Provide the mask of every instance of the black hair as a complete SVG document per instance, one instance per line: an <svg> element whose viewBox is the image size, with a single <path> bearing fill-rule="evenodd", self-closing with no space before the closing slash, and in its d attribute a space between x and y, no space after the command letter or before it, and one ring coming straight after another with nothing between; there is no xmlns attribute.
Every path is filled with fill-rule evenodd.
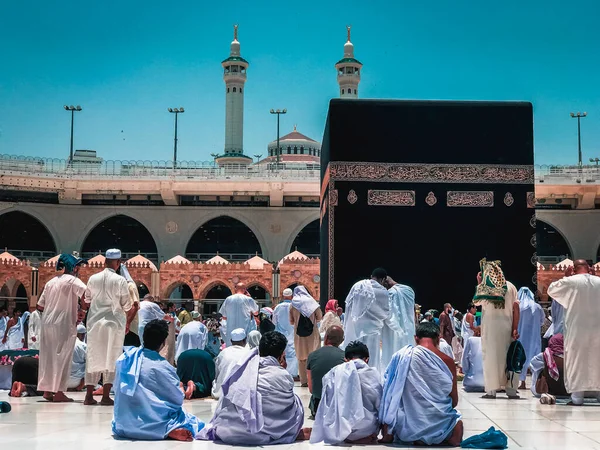
<svg viewBox="0 0 600 450"><path fill-rule="evenodd" d="M286 348L287 344L287 339L283 334L276 331L272 331L264 334L261 338L259 345L259 353L261 357L266 357L271 356L277 359L279 359L284 352Z"/></svg>
<svg viewBox="0 0 600 450"><path fill-rule="evenodd" d="M463 317L463 314L459 311L457 309L454 315L454 316L457 320L462 321Z"/></svg>
<svg viewBox="0 0 600 450"><path fill-rule="evenodd" d="M4 311L8 311L8 309L4 306L0 306L0 312Z"/></svg>
<svg viewBox="0 0 600 450"><path fill-rule="evenodd" d="M433 322L423 322L417 326L416 331L416 338L430 338L435 340L439 338L440 332L440 328Z"/></svg>
<svg viewBox="0 0 600 450"><path fill-rule="evenodd" d="M375 269L374 269L371 276L376 279L383 279L387 278L388 275L386 270L382 268L377 268Z"/></svg>
<svg viewBox="0 0 600 450"><path fill-rule="evenodd" d="M173 302L168 302L166 306L168 307L166 308L170 308L174 306L175 306Z"/></svg>
<svg viewBox="0 0 600 450"><path fill-rule="evenodd" d="M467 312L471 310L471 309L475 307L474 302L473 304L472 302L468 304L467 307Z"/></svg>
<svg viewBox="0 0 600 450"><path fill-rule="evenodd" d="M347 345L345 351L345 358L348 360L359 358L365 360L370 356L368 348L363 342L357 341L353 341Z"/></svg>
<svg viewBox="0 0 600 450"><path fill-rule="evenodd" d="M144 347L150 350L159 351L159 350L167 338L169 333L169 326L167 322L161 319L154 319L146 324L144 329L143 336Z"/></svg>

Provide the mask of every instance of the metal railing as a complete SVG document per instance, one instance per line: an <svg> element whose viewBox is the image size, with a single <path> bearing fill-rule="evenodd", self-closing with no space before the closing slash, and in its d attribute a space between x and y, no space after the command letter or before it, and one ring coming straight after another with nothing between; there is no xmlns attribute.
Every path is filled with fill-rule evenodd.
<svg viewBox="0 0 600 450"><path fill-rule="evenodd" d="M318 180L320 176L320 164L289 163L253 165L246 165L230 164L218 167L214 162L200 161L179 161L174 165L172 161L143 160L109 160L98 162L86 162L74 161L70 163L65 159L43 158L8 155L0 155L0 172L16 175L34 175L44 177L77 179L104 178L169 178L177 180L194 179L260 179L267 178L309 180Z"/></svg>

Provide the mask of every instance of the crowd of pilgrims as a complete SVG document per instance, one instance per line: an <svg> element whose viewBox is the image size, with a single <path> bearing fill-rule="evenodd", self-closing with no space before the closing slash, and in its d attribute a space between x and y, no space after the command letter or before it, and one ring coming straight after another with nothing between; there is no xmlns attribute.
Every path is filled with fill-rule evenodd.
<svg viewBox="0 0 600 450"><path fill-rule="evenodd" d="M121 251L113 249L106 251L106 268L84 284L77 276L83 260L73 255L61 254L56 267L64 272L48 282L40 296L36 312L0 319L1 349L24 347L39 349L39 358L23 357L14 362L11 397L42 395L49 402L73 401L64 392L86 389L85 405L97 405L94 395L101 395L100 405L114 405L113 433L116 437L146 440L215 440L234 445L282 444L302 440L332 444L391 442L460 445L464 428L458 409L458 378L463 378L463 390L484 393L483 398L494 398L502 391L511 399L519 399L518 388L524 389L528 370L532 375L530 390L543 403L554 403L558 397L571 395L571 404L582 405L586 397L600 398L600 368L592 353L600 343L600 335L589 332L598 321L594 303L600 294L600 281L585 261L578 261L547 291L554 301L546 314L527 287L519 289L507 281L499 298L469 304L464 315L446 302L441 313L432 309L421 315L412 288L395 282L383 269L375 269L370 278L355 283L345 300L345 314L336 299L328 301L324 312L303 286L284 290L282 301L274 308L259 308L240 282L217 313L203 320L199 312L159 302L149 295L140 301L136 286L121 261ZM208 424L183 410L184 399L218 398L216 412ZM507 351L515 339L523 343L526 359L523 370L513 374L507 364ZM295 380L309 389L312 428L304 428L304 406L294 391ZM484 274L477 274L478 288L485 285Z"/></svg>

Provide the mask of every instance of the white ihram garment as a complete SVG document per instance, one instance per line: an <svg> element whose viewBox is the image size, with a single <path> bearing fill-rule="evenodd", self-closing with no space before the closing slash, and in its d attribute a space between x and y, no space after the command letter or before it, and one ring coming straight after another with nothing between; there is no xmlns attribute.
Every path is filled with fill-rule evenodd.
<svg viewBox="0 0 600 450"><path fill-rule="evenodd" d="M287 341L286 349L285 353L287 365L286 369L291 376L296 377L299 373L298 362L295 351L294 342L294 325L291 324L289 317L289 313L291 305L291 300L284 300L275 307L273 315L273 322L275 326L275 330L281 333L286 337Z"/></svg>
<svg viewBox="0 0 600 450"><path fill-rule="evenodd" d="M159 320L164 318L165 314L161 309L159 305L151 301L145 300L140 302L140 308L137 315L138 317L138 328L137 333L141 343L143 346L143 335L144 329L147 323L153 320L157 319Z"/></svg>
<svg viewBox="0 0 600 450"><path fill-rule="evenodd" d="M106 376L105 383L112 383L117 360L123 352L123 347L126 325L126 313L132 308L133 303L130 297L127 281L113 270L106 267L105 270L90 277L87 287L85 299L90 305L87 323L87 341L88 349L86 367L86 384L95 384L101 372Z"/></svg>
<svg viewBox="0 0 600 450"><path fill-rule="evenodd" d="M208 330L205 325L198 321L195 320L183 326L177 338L175 356L175 361L177 361L180 355L187 350L196 349L204 350L208 339Z"/></svg>
<svg viewBox="0 0 600 450"><path fill-rule="evenodd" d="M4 344L1 342L4 336L6 329L8 321L8 317L0 317L0 351L1 351L5 350L7 346L5 342Z"/></svg>
<svg viewBox="0 0 600 450"><path fill-rule="evenodd" d="M41 320L38 387L39 391L51 392L66 391L69 378L76 337L76 328L78 304L79 299L85 292L86 286L81 280L71 275L63 274L52 279L46 284L38 302L44 309Z"/></svg>
<svg viewBox="0 0 600 450"><path fill-rule="evenodd" d="M212 389L212 396L218 400L222 395L222 384L233 367L248 354L250 350L245 347L234 345L223 349L215 360L215 378Z"/></svg>
<svg viewBox="0 0 600 450"><path fill-rule="evenodd" d="M397 284L388 290L390 306L390 315L385 321L382 333L382 357L381 364L379 368L380 373L384 373L395 352L406 346L414 343L415 329L415 312L414 308L415 300L415 293L411 287L399 284Z"/></svg>
<svg viewBox="0 0 600 450"><path fill-rule="evenodd" d="M227 347L231 346L231 340L230 335L233 330L240 328L244 329L247 336L251 330L256 329L255 321L251 314L258 312L258 305L252 298L242 294L235 294L226 298L221 307L219 313L226 317L227 323L226 330L222 333Z"/></svg>
<svg viewBox="0 0 600 450"><path fill-rule="evenodd" d="M28 327L28 348L31 350L40 350L40 337L41 319L41 315L39 311L36 310L31 313L29 320Z"/></svg>

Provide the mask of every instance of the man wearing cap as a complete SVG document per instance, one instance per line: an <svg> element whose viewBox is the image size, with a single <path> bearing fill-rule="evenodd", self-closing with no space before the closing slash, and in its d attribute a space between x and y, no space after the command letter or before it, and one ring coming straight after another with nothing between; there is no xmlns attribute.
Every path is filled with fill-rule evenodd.
<svg viewBox="0 0 600 450"><path fill-rule="evenodd" d="M90 277L85 296L85 301L90 304L87 322L88 337L87 342L88 348L85 379L87 394L83 404L88 405L98 404L93 397L94 388L103 376L103 393L101 405L114 405L113 401L109 395L114 380L116 361L123 352L123 344L126 332L137 313L138 304L134 304L131 299L126 279L116 273L121 264L121 251L117 249L106 250L105 259L105 270Z"/></svg>
<svg viewBox="0 0 600 450"><path fill-rule="evenodd" d="M275 330L283 334L287 340L285 355L287 364L286 371L295 378L299 376L298 365L294 344L294 325L289 321L290 309L293 296L293 292L290 288L286 288L282 294L282 301L275 308L273 314L273 322L275 325Z"/></svg>
<svg viewBox="0 0 600 450"><path fill-rule="evenodd" d="M79 298L83 298L86 291L86 285L77 278L80 266L87 261L69 254L61 254L57 262L56 270L64 269L63 274L57 276L46 284L38 302L38 309L44 312L41 317L38 390L44 392L44 398L49 401L58 402L68 402L73 400L63 394L67 389L76 336L76 326Z"/></svg>
<svg viewBox="0 0 600 450"><path fill-rule="evenodd" d="M86 356L87 352L87 346L85 342L86 332L86 328L83 324L77 325L77 338L75 341L75 346L74 350L70 376L68 387L69 391L81 391L85 385L84 381L85 373Z"/></svg>
<svg viewBox="0 0 600 450"><path fill-rule="evenodd" d="M218 400L222 395L222 384L225 380L231 369L248 354L249 350L246 347L246 339L247 337L245 329L238 328L231 331L231 346L226 348L219 354L215 360L215 378L212 389L212 396Z"/></svg>
<svg viewBox="0 0 600 450"><path fill-rule="evenodd" d="M259 309L257 303L248 294L244 283L238 283L235 287L235 294L226 298L219 311L227 322L227 331L224 337L225 342L227 346L232 345L232 339L230 333L237 328L242 328L246 335L251 331L257 327L254 318L254 313L257 313Z"/></svg>

